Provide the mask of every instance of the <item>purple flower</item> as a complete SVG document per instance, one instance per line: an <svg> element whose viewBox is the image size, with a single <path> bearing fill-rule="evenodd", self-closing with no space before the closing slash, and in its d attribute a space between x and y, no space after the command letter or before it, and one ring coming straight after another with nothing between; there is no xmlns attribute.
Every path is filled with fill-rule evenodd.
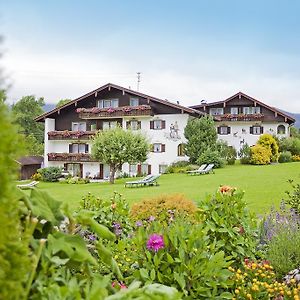
<svg viewBox="0 0 300 300"><path fill-rule="evenodd" d="M112 225L114 229L114 233L118 236L120 236L122 233L122 229L120 223L114 222L113 221L113 225Z"/></svg>
<svg viewBox="0 0 300 300"><path fill-rule="evenodd" d="M163 238L163 236L158 234L151 234L147 242L147 249L151 251L157 252L160 249L164 248L165 246Z"/></svg>
<svg viewBox="0 0 300 300"><path fill-rule="evenodd" d="M90 241L95 241L96 240L96 236L92 234L90 234L87 236Z"/></svg>
<svg viewBox="0 0 300 300"><path fill-rule="evenodd" d="M150 216L149 219L150 222L152 222L156 219L155 218L154 216Z"/></svg>
<svg viewBox="0 0 300 300"><path fill-rule="evenodd" d="M143 226L143 222L140 220L135 223L136 227L140 227Z"/></svg>

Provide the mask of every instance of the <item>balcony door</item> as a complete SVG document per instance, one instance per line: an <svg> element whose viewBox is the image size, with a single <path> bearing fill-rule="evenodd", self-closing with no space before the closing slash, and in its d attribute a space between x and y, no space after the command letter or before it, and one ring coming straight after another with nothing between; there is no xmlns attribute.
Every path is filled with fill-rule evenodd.
<svg viewBox="0 0 300 300"><path fill-rule="evenodd" d="M77 176L75 177L81 177L82 179L82 164L78 163L67 163L65 167L67 172L73 176L73 177Z"/></svg>

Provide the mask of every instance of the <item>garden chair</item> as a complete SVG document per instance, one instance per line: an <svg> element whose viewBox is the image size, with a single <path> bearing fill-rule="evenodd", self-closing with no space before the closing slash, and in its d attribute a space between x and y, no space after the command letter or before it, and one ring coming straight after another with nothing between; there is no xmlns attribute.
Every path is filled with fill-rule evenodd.
<svg viewBox="0 0 300 300"><path fill-rule="evenodd" d="M32 182L25 184L23 184L17 185L18 188L23 189L31 189L35 187L39 182L37 181L32 181Z"/></svg>
<svg viewBox="0 0 300 300"><path fill-rule="evenodd" d="M202 164L197 170L187 171L186 173L190 175L194 175L198 172L200 172L204 170L206 168L207 164Z"/></svg>
<svg viewBox="0 0 300 300"><path fill-rule="evenodd" d="M125 187L130 186L135 186L144 185L145 181L146 181L152 178L154 176L152 175L148 175L144 178L139 180L127 182L125 183Z"/></svg>
<svg viewBox="0 0 300 300"><path fill-rule="evenodd" d="M208 164L206 168L201 171L199 171L196 173L194 173L198 175L205 174L209 174L210 172L214 173L213 166L214 168L214 164Z"/></svg>
<svg viewBox="0 0 300 300"><path fill-rule="evenodd" d="M152 186L154 185L158 186L159 185L157 181L157 179L161 176L159 175L154 175L156 176L152 176L152 178L150 178L144 181L144 185Z"/></svg>

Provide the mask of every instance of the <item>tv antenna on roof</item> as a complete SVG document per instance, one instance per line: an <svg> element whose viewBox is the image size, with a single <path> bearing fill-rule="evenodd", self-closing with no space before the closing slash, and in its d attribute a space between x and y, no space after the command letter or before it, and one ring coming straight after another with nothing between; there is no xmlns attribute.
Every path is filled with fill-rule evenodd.
<svg viewBox="0 0 300 300"><path fill-rule="evenodd" d="M139 87L141 79L141 72L137 72L137 91L139 91Z"/></svg>

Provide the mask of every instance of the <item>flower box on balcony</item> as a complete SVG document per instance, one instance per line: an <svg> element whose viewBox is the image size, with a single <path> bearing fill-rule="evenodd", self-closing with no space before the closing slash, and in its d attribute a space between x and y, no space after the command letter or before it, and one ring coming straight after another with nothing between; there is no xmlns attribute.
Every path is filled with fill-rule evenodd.
<svg viewBox="0 0 300 300"><path fill-rule="evenodd" d="M96 160L92 158L90 154L84 153L48 153L48 160L51 161L63 161L82 162L91 162L96 161Z"/></svg>
<svg viewBox="0 0 300 300"><path fill-rule="evenodd" d="M90 108L77 108L76 112L79 113L79 117L83 119L89 119L113 117L134 116L142 116L144 115L149 116L153 113L152 112L151 106L147 105L141 105L137 106L127 106L112 108L113 107L107 108L96 108L98 107Z"/></svg>
<svg viewBox="0 0 300 300"><path fill-rule="evenodd" d="M68 140L72 139L79 140L86 140L90 139L94 134L95 136L95 131L70 131L67 130L63 131L52 131L48 132L48 139L51 140Z"/></svg>
<svg viewBox="0 0 300 300"><path fill-rule="evenodd" d="M222 121L258 121L263 120L264 116L263 114L226 114L218 116L221 120Z"/></svg>

